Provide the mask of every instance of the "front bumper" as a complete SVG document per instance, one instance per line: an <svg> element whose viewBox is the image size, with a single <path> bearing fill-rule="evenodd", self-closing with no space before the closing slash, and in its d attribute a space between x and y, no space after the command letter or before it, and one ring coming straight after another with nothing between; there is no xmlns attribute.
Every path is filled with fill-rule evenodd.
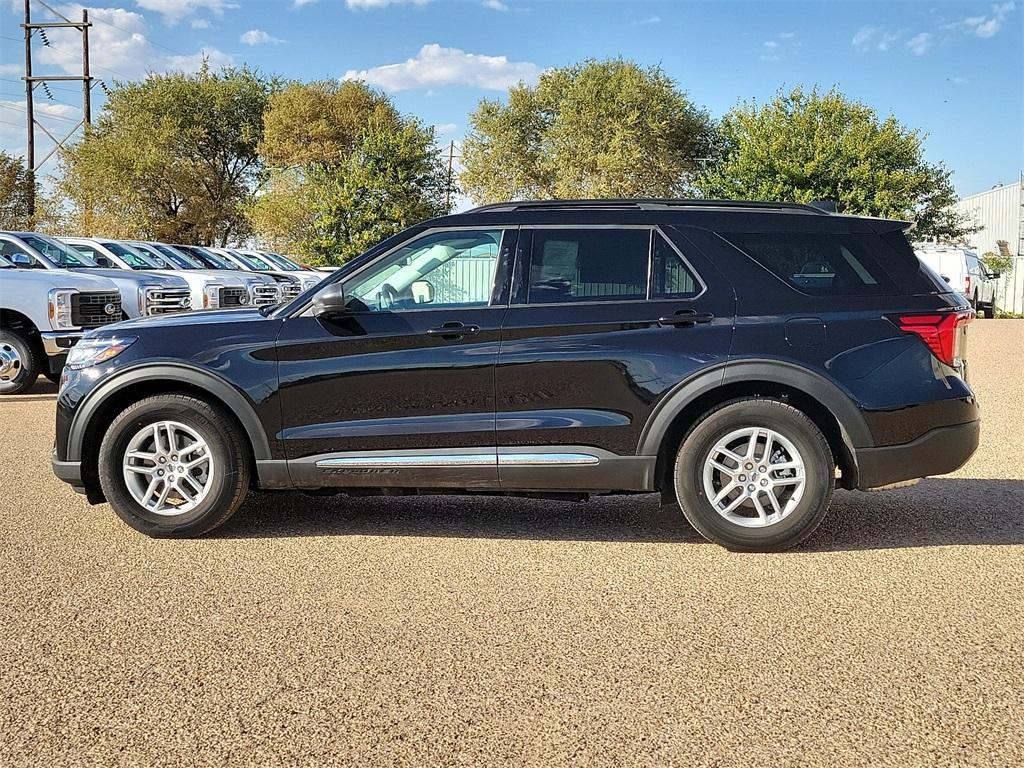
<svg viewBox="0 0 1024 768"><path fill-rule="evenodd" d="M68 352L82 337L83 333L72 331L56 331L52 332L44 332L40 333L45 353L49 357L65 356Z"/></svg>
<svg viewBox="0 0 1024 768"><path fill-rule="evenodd" d="M955 471L965 464L978 447L980 434L980 419L960 424L935 428L905 444L856 449L856 458L858 469L858 489L865 490L930 476L946 474Z"/></svg>
<svg viewBox="0 0 1024 768"><path fill-rule="evenodd" d="M57 478L71 485L78 493L85 493L85 485L82 476L82 466L80 461L60 461L54 453L51 460L52 469Z"/></svg>

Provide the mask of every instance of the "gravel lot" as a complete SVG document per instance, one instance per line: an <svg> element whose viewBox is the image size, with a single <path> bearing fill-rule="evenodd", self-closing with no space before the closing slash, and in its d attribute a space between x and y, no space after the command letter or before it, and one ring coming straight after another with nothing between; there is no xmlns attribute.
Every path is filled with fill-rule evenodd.
<svg viewBox="0 0 1024 768"><path fill-rule="evenodd" d="M738 555L702 542L683 520L660 511L654 497L609 498L578 505L536 501L444 498L351 500L263 494L254 497L218 535L199 541L149 541L120 523L107 506L90 507L50 473L54 388L42 379L31 394L0 401L0 766L111 765L517 764L782 766L787 765L1023 765L1024 747L1024 322L982 320L971 326L971 372L985 412L981 450L962 471L903 491L873 494L838 493L826 524L805 547L780 555Z"/></svg>

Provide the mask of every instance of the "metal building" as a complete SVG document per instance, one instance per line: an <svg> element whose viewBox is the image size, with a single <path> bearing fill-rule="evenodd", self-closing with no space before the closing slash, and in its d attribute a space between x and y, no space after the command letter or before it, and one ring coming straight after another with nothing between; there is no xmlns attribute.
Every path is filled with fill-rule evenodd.
<svg viewBox="0 0 1024 768"><path fill-rule="evenodd" d="M1020 181L1013 184L997 186L987 191L965 197L953 206L955 210L982 229L966 238L967 242L976 253L999 252L998 241L1006 241L1009 252L1014 259L1014 266L1010 273L1004 273L1000 282L997 306L1002 310L1024 314L1024 196L1022 192L1023 173Z"/></svg>

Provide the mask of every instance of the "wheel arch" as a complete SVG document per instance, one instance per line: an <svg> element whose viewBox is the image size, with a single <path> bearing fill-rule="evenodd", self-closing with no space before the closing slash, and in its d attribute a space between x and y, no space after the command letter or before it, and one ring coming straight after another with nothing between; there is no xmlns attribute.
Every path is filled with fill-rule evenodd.
<svg viewBox="0 0 1024 768"><path fill-rule="evenodd" d="M639 441L638 455L657 456L655 477L659 490L671 487L670 477L676 451L689 430L704 413L727 401L750 397L767 397L781 400L806 413L824 434L842 474L841 484L845 488L856 488L858 476L855 448L873 445L867 425L853 401L834 384L823 377L793 364L773 361L741 361L731 363L682 383L661 402L647 423Z"/></svg>
<svg viewBox="0 0 1024 768"><path fill-rule="evenodd" d="M82 465L82 478L90 501L103 500L98 477L98 455L104 429L120 411L138 400L159 394L182 393L190 394L219 406L238 423L246 436L251 460L255 462L271 459L268 439L253 406L246 396L226 381L209 372L181 365L165 364L129 369L112 378L93 391L78 408L69 431L67 451L68 461L80 461Z"/></svg>

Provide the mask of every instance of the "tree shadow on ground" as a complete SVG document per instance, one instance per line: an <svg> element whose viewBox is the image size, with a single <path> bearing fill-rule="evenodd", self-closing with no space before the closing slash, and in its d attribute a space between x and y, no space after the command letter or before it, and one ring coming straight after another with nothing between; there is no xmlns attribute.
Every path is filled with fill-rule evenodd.
<svg viewBox="0 0 1024 768"><path fill-rule="evenodd" d="M599 497L584 503L478 496L363 497L312 496L296 493L256 493L216 536L226 538L261 538L318 536L410 536L569 541L660 543L700 543L704 541L675 509L660 507L657 495ZM911 488L879 493L837 492L827 518L812 538L793 552L839 551L953 545L1024 544L1024 480L943 478L926 480Z"/></svg>

